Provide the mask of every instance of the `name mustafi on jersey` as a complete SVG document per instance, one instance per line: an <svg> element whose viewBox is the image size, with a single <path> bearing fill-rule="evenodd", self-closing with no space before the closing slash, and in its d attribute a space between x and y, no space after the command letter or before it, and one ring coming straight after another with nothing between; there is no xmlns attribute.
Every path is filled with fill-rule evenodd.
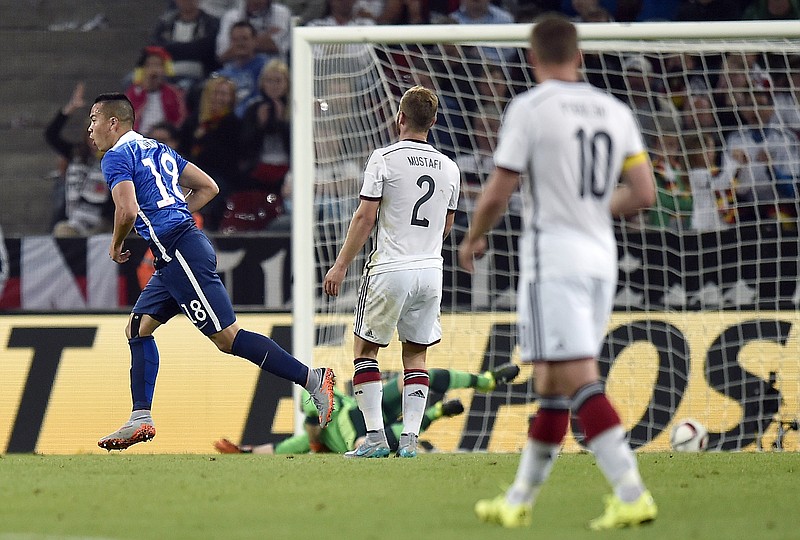
<svg viewBox="0 0 800 540"><path fill-rule="evenodd" d="M408 161L410 166L422 167L426 167L433 168L439 170L442 168L441 161L438 159L433 159L423 156L407 156Z"/></svg>

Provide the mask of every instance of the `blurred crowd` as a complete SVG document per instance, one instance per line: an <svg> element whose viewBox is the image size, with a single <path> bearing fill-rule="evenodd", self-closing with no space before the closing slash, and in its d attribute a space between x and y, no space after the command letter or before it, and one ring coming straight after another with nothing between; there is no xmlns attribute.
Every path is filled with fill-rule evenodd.
<svg viewBox="0 0 800 540"><path fill-rule="evenodd" d="M125 82L121 87L136 108L136 131L166 142L212 175L221 187L220 195L198 217L206 231L223 232L287 229L291 205L290 112L291 27L294 21L307 26L341 26L387 24L500 24L530 21L543 11L562 11L578 22L680 21L800 19L800 0L350 0L175 0L167 2L136 64L119 75ZM723 229L749 220L770 220L793 228L797 218L797 194L800 177L800 56L763 53L624 55L588 54L585 59L587 79L626 100L637 113L660 182L658 206L630 226L706 231ZM480 46L473 54L480 59L478 84L467 87L468 100L457 100L440 92L442 112L433 136L442 149L458 160L464 177L461 223L465 224L472 200L491 169L496 134L505 103L526 84L503 61L522 57L513 49ZM61 131L72 113L87 107L81 83L46 128L46 139L59 156L59 181L51 229L58 237L110 232L113 208L99 169L99 157L90 140L64 141ZM468 62L440 63L414 71L414 83L433 85L438 90L453 84L444 74L474 74ZM358 176L360 163L318 168L332 183L343 174ZM466 105L473 114L461 114Z"/></svg>

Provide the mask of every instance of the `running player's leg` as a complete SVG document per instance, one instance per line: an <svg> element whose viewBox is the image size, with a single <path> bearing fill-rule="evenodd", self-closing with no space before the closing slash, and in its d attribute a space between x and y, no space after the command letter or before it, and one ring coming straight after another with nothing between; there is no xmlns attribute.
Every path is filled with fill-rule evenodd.
<svg viewBox="0 0 800 540"><path fill-rule="evenodd" d="M269 337L239 328L229 296L216 271L216 257L209 241L199 230L183 236L175 253L175 260L162 271L170 279L171 291L180 307L192 323L216 345L221 351L247 359L264 370L291 381L307 389L319 411L321 427L329 422L333 407L333 389L335 381L333 371L329 368L311 369L287 352Z"/></svg>
<svg viewBox="0 0 800 540"><path fill-rule="evenodd" d="M585 341L579 337L569 340L562 339L562 333L567 329L583 329L582 321L576 321L568 299L558 299L559 294L572 294L571 284L543 283L536 280L522 284L518 300L518 330L521 355L524 361L533 362L535 390L539 396L539 408L529 425L527 441L523 449L514 482L506 493L495 498L478 501L475 507L476 513L481 520L499 524L505 527L518 527L530 524L533 505L540 489L549 476L567 430L569 422L569 395L550 371L556 359L565 360L587 356L583 349L587 346L592 352L600 343L593 343L594 332ZM548 311L545 317L543 311L546 305Z"/></svg>
<svg viewBox="0 0 800 540"><path fill-rule="evenodd" d="M125 331L131 355L130 383L132 402L132 412L128 421L116 431L98 440L98 446L108 450L123 450L134 444L151 440L155 435L155 429L151 411L157 375L159 367L159 353L153 335L156 328L180 311L164 283L161 273L155 273L140 295L132 311Z"/></svg>

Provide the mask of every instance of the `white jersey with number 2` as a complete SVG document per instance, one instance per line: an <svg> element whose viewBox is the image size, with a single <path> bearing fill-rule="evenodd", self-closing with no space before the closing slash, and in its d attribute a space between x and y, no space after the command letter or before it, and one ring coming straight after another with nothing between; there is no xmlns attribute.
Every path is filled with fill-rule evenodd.
<svg viewBox="0 0 800 540"><path fill-rule="evenodd" d="M640 132L631 110L619 100L588 84L548 80L513 99L505 112L494 160L496 166L526 174L522 188L525 204L520 263L522 275L537 280L568 276L585 276L617 280L617 250L610 211L610 200L624 166L647 158Z"/></svg>
<svg viewBox="0 0 800 540"><path fill-rule="evenodd" d="M369 200L381 200L374 247L368 258L367 267L370 274L417 268L442 268L442 252L443 235L447 213L456 209L460 190L460 175L458 167L452 160L425 142L413 140L404 140L376 150L371 155L365 168L363 185L360 194L361 198Z"/></svg>

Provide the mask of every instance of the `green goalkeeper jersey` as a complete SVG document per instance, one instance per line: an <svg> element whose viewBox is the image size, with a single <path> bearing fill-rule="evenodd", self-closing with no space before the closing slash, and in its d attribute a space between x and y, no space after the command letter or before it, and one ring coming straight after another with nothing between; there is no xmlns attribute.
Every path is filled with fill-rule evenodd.
<svg viewBox="0 0 800 540"><path fill-rule="evenodd" d="M321 430L320 441L332 452L342 454L354 448L356 439L366 433L361 414L355 398L342 393L338 389L334 389L334 410L331 416L331 421L325 429ZM275 454L297 454L308 453L310 449L309 438L306 433L290 437L275 445ZM307 392L303 390L302 400L303 404L303 410L309 421L318 422L318 413Z"/></svg>

